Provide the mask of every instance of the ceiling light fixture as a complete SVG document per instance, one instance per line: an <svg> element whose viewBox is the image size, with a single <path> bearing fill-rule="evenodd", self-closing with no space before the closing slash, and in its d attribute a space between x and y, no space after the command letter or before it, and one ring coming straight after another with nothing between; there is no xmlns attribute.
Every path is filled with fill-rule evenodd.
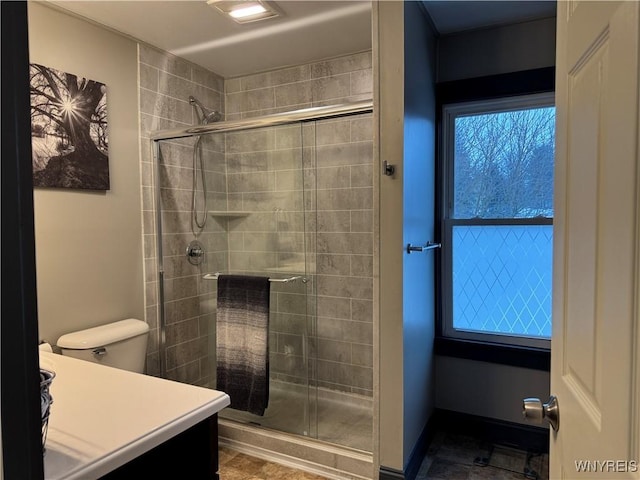
<svg viewBox="0 0 640 480"><path fill-rule="evenodd" d="M280 12L275 7L273 2L268 2L261 0L207 0L207 3L215 8L222 13L230 17L237 23L248 23L275 17L280 16Z"/></svg>

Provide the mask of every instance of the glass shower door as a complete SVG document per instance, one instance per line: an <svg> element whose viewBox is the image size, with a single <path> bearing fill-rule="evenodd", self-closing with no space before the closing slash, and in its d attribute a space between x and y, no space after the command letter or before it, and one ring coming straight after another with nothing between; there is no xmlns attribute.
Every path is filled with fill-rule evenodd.
<svg viewBox="0 0 640 480"><path fill-rule="evenodd" d="M204 279L205 275L220 265L227 265L228 241L224 228L213 220L209 212L226 197L224 154L224 137L220 133L207 136L158 141L156 188L158 211L156 216L157 252L156 260L159 273L158 298L157 307L162 315L159 334L150 337L158 340L159 361L161 374L169 379L206 387L214 387L215 366L211 367L215 357L215 339L209 326L215 319L216 284ZM187 247L191 247L191 256L187 256Z"/></svg>
<svg viewBox="0 0 640 480"><path fill-rule="evenodd" d="M301 124L225 133L227 199L226 212L215 221L223 223L227 232L229 244L227 271L237 274L268 276L272 280L270 284L269 349L269 404L263 416L230 409L223 411L222 417L296 434L308 435L309 427L307 328L307 300L304 198L301 138Z"/></svg>
<svg viewBox="0 0 640 480"><path fill-rule="evenodd" d="M371 452L373 373L373 190L372 119L369 113L260 128L229 123L206 135L156 142L156 189L143 192L156 195L158 242L145 238L148 246L156 244L159 288L155 290L154 273L147 274L147 297L156 300L146 305L158 309L162 317L153 339L157 341L162 375L176 380L217 389L218 275L229 274L270 277L268 343L269 403L263 416L228 408L220 415L224 418ZM153 346L148 360L155 362ZM193 227L205 218L206 226ZM185 255L190 244L192 255Z"/></svg>

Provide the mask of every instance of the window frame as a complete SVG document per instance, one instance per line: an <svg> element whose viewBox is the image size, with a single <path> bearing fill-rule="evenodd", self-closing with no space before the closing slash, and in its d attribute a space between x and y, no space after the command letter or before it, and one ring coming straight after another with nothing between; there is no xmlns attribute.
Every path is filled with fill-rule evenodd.
<svg viewBox="0 0 640 480"><path fill-rule="evenodd" d="M456 225L497 225L501 226L518 225L553 225L553 218L545 217L525 218L459 219L453 218L454 176L454 152L455 146L454 135L455 119L463 114L468 115L509 111L530 108L542 108L555 106L555 96L553 91L508 96L498 96L461 102L441 103L441 174L440 210L439 214L442 249L440 256L441 264L439 269L441 286L439 296L441 336L447 339L496 344L501 346L531 349L550 350L550 339L538 337L530 337L495 333L460 330L453 327L453 271L452 232Z"/></svg>

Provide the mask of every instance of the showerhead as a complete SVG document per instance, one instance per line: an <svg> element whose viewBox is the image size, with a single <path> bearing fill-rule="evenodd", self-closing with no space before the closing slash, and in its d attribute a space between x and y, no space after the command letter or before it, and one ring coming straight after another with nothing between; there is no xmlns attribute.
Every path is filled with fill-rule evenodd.
<svg viewBox="0 0 640 480"><path fill-rule="evenodd" d="M219 111L213 111L206 108L198 99L193 96L189 96L189 103L195 108L198 113L198 119L201 124L206 124L216 122L221 120L222 116Z"/></svg>

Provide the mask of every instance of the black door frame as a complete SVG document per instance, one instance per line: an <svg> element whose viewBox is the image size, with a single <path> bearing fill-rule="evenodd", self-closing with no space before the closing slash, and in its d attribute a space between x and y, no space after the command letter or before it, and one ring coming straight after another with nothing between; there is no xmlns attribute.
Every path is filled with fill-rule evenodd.
<svg viewBox="0 0 640 480"><path fill-rule="evenodd" d="M38 351L38 328L37 315L31 143L27 1L1 1L1 105L2 139L1 143L2 249L1 354L1 402L2 446L4 477L8 479L44 479L41 433Z"/></svg>

